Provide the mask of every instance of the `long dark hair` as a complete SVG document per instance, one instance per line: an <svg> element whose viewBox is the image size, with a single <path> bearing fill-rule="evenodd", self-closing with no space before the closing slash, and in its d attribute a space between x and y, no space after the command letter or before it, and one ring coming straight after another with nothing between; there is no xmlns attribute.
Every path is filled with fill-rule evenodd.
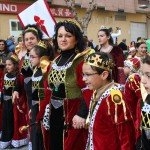
<svg viewBox="0 0 150 150"><path fill-rule="evenodd" d="M98 32L102 31L105 32L106 36L109 37L110 37L108 43L109 41L110 46L111 45L115 44L113 43L113 39L111 35L110 30L106 28L103 28L98 31Z"/></svg>
<svg viewBox="0 0 150 150"><path fill-rule="evenodd" d="M11 74L15 76L18 76L19 74L19 61L15 60L14 58L10 56L10 57L5 60L9 60L13 63L14 67L14 70ZM7 70L5 70L5 73L7 73ZM14 55L13 53L12 55Z"/></svg>
<svg viewBox="0 0 150 150"><path fill-rule="evenodd" d="M85 44L82 31L81 30L76 24L71 21L68 21L66 20L62 22L58 22L55 26L55 33L53 37L53 43L56 50L59 49L57 40L58 32L59 28L63 26L64 26L65 30L68 32L69 32L74 35L77 41L77 42L76 46L79 52L82 52L85 48Z"/></svg>
<svg viewBox="0 0 150 150"><path fill-rule="evenodd" d="M4 49L4 53L9 53L9 52L6 41L4 39L0 39L0 42L3 42L5 46Z"/></svg>

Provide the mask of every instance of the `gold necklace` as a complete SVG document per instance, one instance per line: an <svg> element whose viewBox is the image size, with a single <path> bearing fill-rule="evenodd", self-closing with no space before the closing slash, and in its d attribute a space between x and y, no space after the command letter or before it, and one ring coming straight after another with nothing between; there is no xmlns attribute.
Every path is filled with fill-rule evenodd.
<svg viewBox="0 0 150 150"><path fill-rule="evenodd" d="M73 53L64 64L63 66L67 64L71 59L74 55L76 53ZM57 63L56 64L58 65L62 57L62 55L61 55Z"/></svg>

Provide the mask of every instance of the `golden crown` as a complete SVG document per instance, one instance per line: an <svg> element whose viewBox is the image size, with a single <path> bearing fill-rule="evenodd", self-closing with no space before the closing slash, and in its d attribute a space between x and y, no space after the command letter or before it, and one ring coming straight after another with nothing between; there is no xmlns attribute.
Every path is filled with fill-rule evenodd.
<svg viewBox="0 0 150 150"><path fill-rule="evenodd" d="M28 27L25 31L33 30L34 31L37 33L38 33L38 30L33 27Z"/></svg>
<svg viewBox="0 0 150 150"><path fill-rule="evenodd" d="M38 46L43 47L41 48L47 49L47 45L44 43L45 42L40 40L38 44Z"/></svg>
<svg viewBox="0 0 150 150"><path fill-rule="evenodd" d="M99 54L94 53L90 55L86 57L85 56L84 62L89 65L92 66L100 68L108 71L112 70L112 69L114 66L113 60L109 58L104 57Z"/></svg>
<svg viewBox="0 0 150 150"><path fill-rule="evenodd" d="M18 56L15 54L13 54L9 57L15 60L17 63L19 61Z"/></svg>

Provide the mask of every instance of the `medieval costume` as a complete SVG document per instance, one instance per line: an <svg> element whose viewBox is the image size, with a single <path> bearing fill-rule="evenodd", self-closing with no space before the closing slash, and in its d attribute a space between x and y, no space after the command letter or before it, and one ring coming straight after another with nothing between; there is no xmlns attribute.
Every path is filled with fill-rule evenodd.
<svg viewBox="0 0 150 150"><path fill-rule="evenodd" d="M3 84L1 83L3 83L4 73L5 63L7 58L10 57L10 56L12 53L6 50L7 51L0 51L0 93L2 93ZM2 99L0 95L0 139L1 137L2 123L2 103L1 99Z"/></svg>
<svg viewBox="0 0 150 150"><path fill-rule="evenodd" d="M126 98L126 103L127 103L133 117L134 121L136 121L136 116L137 104L139 100L141 100L142 95L141 97L140 84L141 78L139 74L138 73L138 72L140 68L140 60L136 58L133 58L129 60L125 60L124 62L124 66L129 68L131 71L130 75L127 77L125 85L125 90L124 90Z"/></svg>
<svg viewBox="0 0 150 150"><path fill-rule="evenodd" d="M87 114L87 108L82 109L82 105L86 106L86 104L84 100L84 98L88 104L89 97L91 96L92 91L86 90L85 89L85 84L82 80L82 72L83 58L87 53L91 51L91 49L88 49L80 53L76 53L74 48L66 51L62 51L60 56L57 57L53 62L50 69L47 80L48 86L46 89L49 89L49 96L46 93L46 97L50 97L51 95L50 104L50 149L53 150L71 150L75 150L77 149L84 150L85 148L87 134L87 130L83 129L74 129L72 125L72 119L76 114L82 118L86 118Z"/></svg>
<svg viewBox="0 0 150 150"><path fill-rule="evenodd" d="M114 69L112 71L112 76L114 81L118 83L123 84L125 83L125 76L123 71L124 70L118 67L123 67L124 65L124 59L123 52L120 47L116 46L113 46L113 47L109 54L111 55L115 65L114 64ZM100 48L98 51L99 51L101 52Z"/></svg>
<svg viewBox="0 0 150 150"><path fill-rule="evenodd" d="M88 120L89 120L88 125L89 123L89 135L87 145L87 149L94 150L134 150L135 138L134 128L133 124L133 120L131 115L125 103L123 94L120 91L120 86L115 85L113 81L111 83L94 92L94 94L91 100L91 101Z"/></svg>
<svg viewBox="0 0 150 150"><path fill-rule="evenodd" d="M48 58L45 56L43 56L42 58L41 56L40 67L35 67L32 77L32 100L31 115L32 115L31 119L31 123L35 123L36 121L36 117L38 113L40 110L40 101L44 99L44 81L45 77L46 69L49 64ZM44 149L43 136L45 135L42 135L42 127L39 119L37 125L32 126L31 129L32 149L35 150L44 150L45 148ZM43 63L44 61L44 65Z"/></svg>
<svg viewBox="0 0 150 150"><path fill-rule="evenodd" d="M14 89L15 85L17 79L15 78L17 77L10 73L7 73L6 75L5 73L3 87L4 87L3 96L3 113L2 120L3 118L2 127L2 136L0 144L1 148L5 148L9 146L11 143L14 147L18 147L28 144L27 133L21 134L19 132L19 125L25 125L26 123L25 114L18 114L20 113L16 107L17 106L13 106L12 101L12 93ZM20 100L18 100L19 104L18 105L22 106L23 102L24 104L24 99Z"/></svg>
<svg viewBox="0 0 150 150"><path fill-rule="evenodd" d="M113 68L113 64L111 59L108 54L104 53L97 53L99 52L92 54L87 57L84 62L83 73L87 71L86 68L90 69L89 74L95 75L96 76L91 76L91 78L85 77L83 78L86 83L89 84L89 88L94 90L93 95L91 98L89 109L88 118L87 116L86 125L87 127L89 132L88 137L86 148L86 150L134 150L135 146L135 134L133 121L132 116L125 102L125 98L121 90L122 90L122 86L119 84L115 83L111 79L111 72ZM92 71L93 69L94 73Z"/></svg>

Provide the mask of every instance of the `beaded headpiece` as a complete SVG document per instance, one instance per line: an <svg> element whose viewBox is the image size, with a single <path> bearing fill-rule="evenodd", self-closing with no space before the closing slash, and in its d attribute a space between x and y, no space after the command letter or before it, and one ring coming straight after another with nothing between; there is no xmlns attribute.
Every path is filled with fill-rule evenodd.
<svg viewBox="0 0 150 150"><path fill-rule="evenodd" d="M72 19L67 19L69 20L65 20L64 22L68 22L74 24L80 28L81 30L81 26L80 25L76 20Z"/></svg>
<svg viewBox="0 0 150 150"><path fill-rule="evenodd" d="M32 30L36 32L37 34L38 32L38 30L33 27L29 27L24 31Z"/></svg>
<svg viewBox="0 0 150 150"><path fill-rule="evenodd" d="M19 62L19 58L18 57L15 53L11 55L10 58L11 58L17 62Z"/></svg>
<svg viewBox="0 0 150 150"><path fill-rule="evenodd" d="M89 65L92 66L100 68L105 70L110 71L113 69L114 65L113 60L108 57L107 58L102 56L103 55L95 53L90 55L86 57L85 56L84 62Z"/></svg>
<svg viewBox="0 0 150 150"><path fill-rule="evenodd" d="M38 46L43 47L41 48L47 49L47 45L44 43L45 42L40 40L38 44Z"/></svg>

